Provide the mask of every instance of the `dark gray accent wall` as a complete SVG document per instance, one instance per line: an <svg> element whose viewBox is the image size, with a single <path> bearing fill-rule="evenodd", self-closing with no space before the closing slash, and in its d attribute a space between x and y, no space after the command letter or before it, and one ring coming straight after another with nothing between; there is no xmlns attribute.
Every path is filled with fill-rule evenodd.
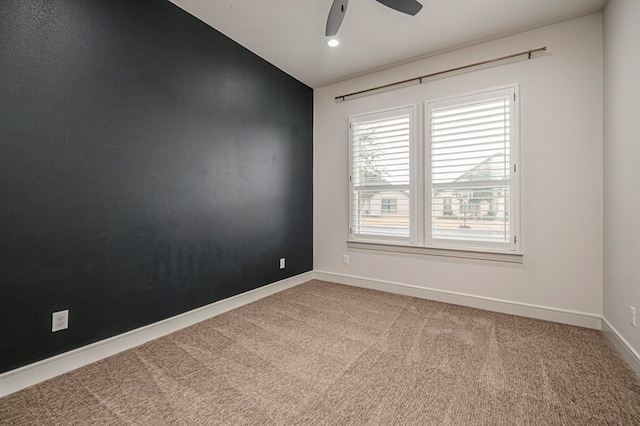
<svg viewBox="0 0 640 426"><path fill-rule="evenodd" d="M4 0L0 8L0 373L292 276L312 270L312 90L167 1L163 0ZM70 329L51 333L51 313L69 308ZM287 259L285 270L278 269L281 256Z"/></svg>

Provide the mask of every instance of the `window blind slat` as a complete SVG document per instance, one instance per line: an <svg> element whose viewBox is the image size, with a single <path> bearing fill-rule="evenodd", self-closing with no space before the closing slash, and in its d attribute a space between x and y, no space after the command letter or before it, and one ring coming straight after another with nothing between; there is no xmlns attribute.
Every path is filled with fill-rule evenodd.
<svg viewBox="0 0 640 426"><path fill-rule="evenodd" d="M434 122L432 128L439 131L441 130L458 127L464 125L470 124L479 125L500 125L509 120L508 116L505 116L504 111L497 111L496 113L490 115L477 118L467 118L458 120L454 120L442 122Z"/></svg>

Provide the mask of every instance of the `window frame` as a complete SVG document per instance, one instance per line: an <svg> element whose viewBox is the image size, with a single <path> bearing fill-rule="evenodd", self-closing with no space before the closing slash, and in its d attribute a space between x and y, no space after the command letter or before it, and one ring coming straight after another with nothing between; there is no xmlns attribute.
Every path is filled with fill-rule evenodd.
<svg viewBox="0 0 640 426"><path fill-rule="evenodd" d="M368 250L474 259L515 263L523 263L523 256L520 232L521 213L520 208L520 173L520 98L519 85L514 83L501 86L426 100L419 104L411 104L349 116L348 159L349 184L348 205L348 230L347 247ZM510 244L506 247L498 247L484 243L480 244L458 240L449 243L435 242L430 238L431 226L431 185L428 181L431 172L430 149L427 132L428 126L428 104L481 95L506 89L514 96L511 100L510 117L509 165L510 169L509 186ZM407 109L410 118L409 199L409 238L401 238L355 233L353 228L354 220L353 143L352 126L353 120L360 120L369 116L372 121L377 115L390 114ZM415 118L418 114L423 118L419 121Z"/></svg>
<svg viewBox="0 0 640 426"><path fill-rule="evenodd" d="M519 87L516 83L497 87L424 101L423 110L423 121L424 134L423 138L424 154L421 168L424 172L423 182L424 186L423 191L425 203L424 216L424 246L427 247L460 250L468 250L495 253L521 253L520 222L520 169L519 165L520 157L520 101ZM459 105L475 101L487 99L501 91L509 101L509 176L507 180L509 191L509 241L505 243L479 242L461 239L453 239L449 240L434 238L432 234L432 212L433 204L431 174L432 169L430 132L431 128L430 111L429 105L435 104L444 105Z"/></svg>
<svg viewBox="0 0 640 426"><path fill-rule="evenodd" d="M418 232L416 225L417 208L416 201L416 178L417 147L418 104L408 104L401 106L393 107L366 113L349 116L348 141L349 200L348 205L348 241L367 242L376 242L396 244L407 244L412 245L416 243ZM353 195L355 190L354 168L353 163L354 157L353 124L359 121L372 121L407 114L409 118L409 185L377 185L372 189L388 189L392 191L401 191L403 187L409 189L409 229L407 237L398 237L357 233L354 224L354 199Z"/></svg>

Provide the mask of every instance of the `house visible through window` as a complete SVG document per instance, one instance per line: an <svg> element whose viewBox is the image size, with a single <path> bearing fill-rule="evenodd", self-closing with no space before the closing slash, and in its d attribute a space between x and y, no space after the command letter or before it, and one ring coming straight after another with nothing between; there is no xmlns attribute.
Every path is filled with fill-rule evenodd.
<svg viewBox="0 0 640 426"><path fill-rule="evenodd" d="M350 182L351 186L350 209L350 240L390 242L438 248L450 248L502 252L519 252L518 227L518 115L516 86L424 103L424 136L421 159L417 157L417 124L413 117L414 106L350 118Z"/></svg>

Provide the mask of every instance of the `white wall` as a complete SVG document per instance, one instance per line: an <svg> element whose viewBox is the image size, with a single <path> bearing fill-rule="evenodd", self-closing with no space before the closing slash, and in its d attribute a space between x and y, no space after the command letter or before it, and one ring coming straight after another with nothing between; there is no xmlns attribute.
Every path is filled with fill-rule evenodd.
<svg viewBox="0 0 640 426"><path fill-rule="evenodd" d="M335 277L349 276L403 284L415 288L458 293L510 302L514 305L534 305L598 319L602 313L603 216L602 209L602 14L595 14L441 55L317 89L315 93L314 203L315 207L314 266L316 271ZM509 84L519 83L521 98L522 243L525 255L523 264L399 254L347 249L348 155L348 116L426 100ZM335 96L395 81L546 45L549 51L529 61L521 60L433 80L423 84L339 103L334 102ZM563 322L599 327L599 319L588 324L560 318ZM349 254L350 264L342 264L342 254ZM451 301L465 303L463 299L453 297Z"/></svg>
<svg viewBox="0 0 640 426"><path fill-rule="evenodd" d="M636 352L640 352L640 133L640 50L640 2L636 0L610 0L604 12L604 221L604 317ZM638 327L633 328L630 323L630 305L638 309Z"/></svg>

